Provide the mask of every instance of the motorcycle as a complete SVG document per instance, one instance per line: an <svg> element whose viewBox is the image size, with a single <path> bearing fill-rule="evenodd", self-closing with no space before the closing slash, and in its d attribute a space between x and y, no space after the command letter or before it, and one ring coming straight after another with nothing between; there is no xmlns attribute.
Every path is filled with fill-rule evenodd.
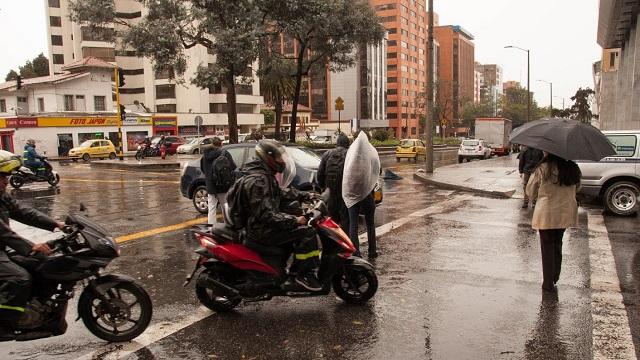
<svg viewBox="0 0 640 360"><path fill-rule="evenodd" d="M156 147L152 146L148 146L147 144L143 143L139 145L138 146L137 151L135 155L135 159L138 160L144 159L146 157L151 157L160 156L159 150Z"/></svg>
<svg viewBox="0 0 640 360"><path fill-rule="evenodd" d="M84 288L79 298L77 320L81 319L90 332L101 339L111 342L123 342L133 340L146 329L152 317L152 303L146 291L130 276L115 274L104 274L100 271L121 254L118 246L107 230L80 215L69 215L66 220L65 235L60 238L47 243L54 252L49 256L23 256L12 253L8 254L12 261L28 270L33 277L32 295L14 333L10 334L0 334L1 341L26 341L65 334L67 328L66 315L68 301L74 296L74 288L78 282L83 284Z"/></svg>
<svg viewBox="0 0 640 360"><path fill-rule="evenodd" d="M378 280L373 266L363 259L353 256L355 248L347 235L328 215L327 194L316 200L312 208L303 214L309 219L308 224L316 229L322 245L321 263L318 270L318 278L323 285L322 291L313 292L302 288L293 281L295 275L291 272L282 276L273 263L281 264L283 269L290 255L289 252L274 253L274 261L268 262L259 254L242 243L241 234L222 224L214 225L209 232L198 230L191 230L202 246L195 251L199 255L192 273L186 279L185 286L190 283L198 270L203 269L196 279L195 290L199 301L208 308L217 312L230 311L242 302L270 301L274 296L303 297L328 296L332 287L338 297L348 303L363 304L375 295L378 287ZM273 252L275 248L268 247Z"/></svg>
<svg viewBox="0 0 640 360"><path fill-rule="evenodd" d="M60 182L60 177L58 173L54 171L51 165L46 158L42 158L42 162L44 167L44 170L34 172L34 170L24 165L19 168L10 178L10 183L13 188L18 189L26 184L34 182L48 182L50 186L55 186Z"/></svg>

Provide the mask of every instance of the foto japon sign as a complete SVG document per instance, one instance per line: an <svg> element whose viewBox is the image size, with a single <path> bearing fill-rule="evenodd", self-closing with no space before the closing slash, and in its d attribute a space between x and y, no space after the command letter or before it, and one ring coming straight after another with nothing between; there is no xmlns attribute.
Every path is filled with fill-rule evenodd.
<svg viewBox="0 0 640 360"><path fill-rule="evenodd" d="M72 117L64 118L38 118L38 126L43 127L80 127L103 126L117 126L118 122L116 117L82 117L76 118Z"/></svg>

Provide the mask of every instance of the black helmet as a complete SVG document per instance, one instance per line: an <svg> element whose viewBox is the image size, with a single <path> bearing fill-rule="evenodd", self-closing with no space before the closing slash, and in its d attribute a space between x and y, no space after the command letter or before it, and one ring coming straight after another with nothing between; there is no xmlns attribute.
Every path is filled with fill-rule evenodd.
<svg viewBox="0 0 640 360"><path fill-rule="evenodd" d="M260 140L256 146L255 150L258 157L261 160L273 171L277 173L280 173L284 171L286 166L285 160L283 158L285 151L284 147L278 142L274 140L268 139L263 139L265 140Z"/></svg>

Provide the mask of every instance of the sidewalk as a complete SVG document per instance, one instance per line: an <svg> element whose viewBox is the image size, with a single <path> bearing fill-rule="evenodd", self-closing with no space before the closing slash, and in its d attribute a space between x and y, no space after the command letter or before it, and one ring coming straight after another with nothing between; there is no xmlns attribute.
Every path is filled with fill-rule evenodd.
<svg viewBox="0 0 640 360"><path fill-rule="evenodd" d="M518 172L518 163L517 154L507 156L446 166L435 169L433 174L426 174L422 169L413 175L417 180L443 188L463 191L505 198L523 198L522 181Z"/></svg>

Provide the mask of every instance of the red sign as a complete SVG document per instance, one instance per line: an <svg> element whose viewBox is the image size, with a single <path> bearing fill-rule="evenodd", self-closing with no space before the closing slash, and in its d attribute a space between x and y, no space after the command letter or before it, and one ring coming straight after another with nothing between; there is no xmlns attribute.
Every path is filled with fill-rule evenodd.
<svg viewBox="0 0 640 360"><path fill-rule="evenodd" d="M16 118L14 119L7 119L6 122L6 127L11 128L24 128L37 127L38 123L37 118Z"/></svg>

